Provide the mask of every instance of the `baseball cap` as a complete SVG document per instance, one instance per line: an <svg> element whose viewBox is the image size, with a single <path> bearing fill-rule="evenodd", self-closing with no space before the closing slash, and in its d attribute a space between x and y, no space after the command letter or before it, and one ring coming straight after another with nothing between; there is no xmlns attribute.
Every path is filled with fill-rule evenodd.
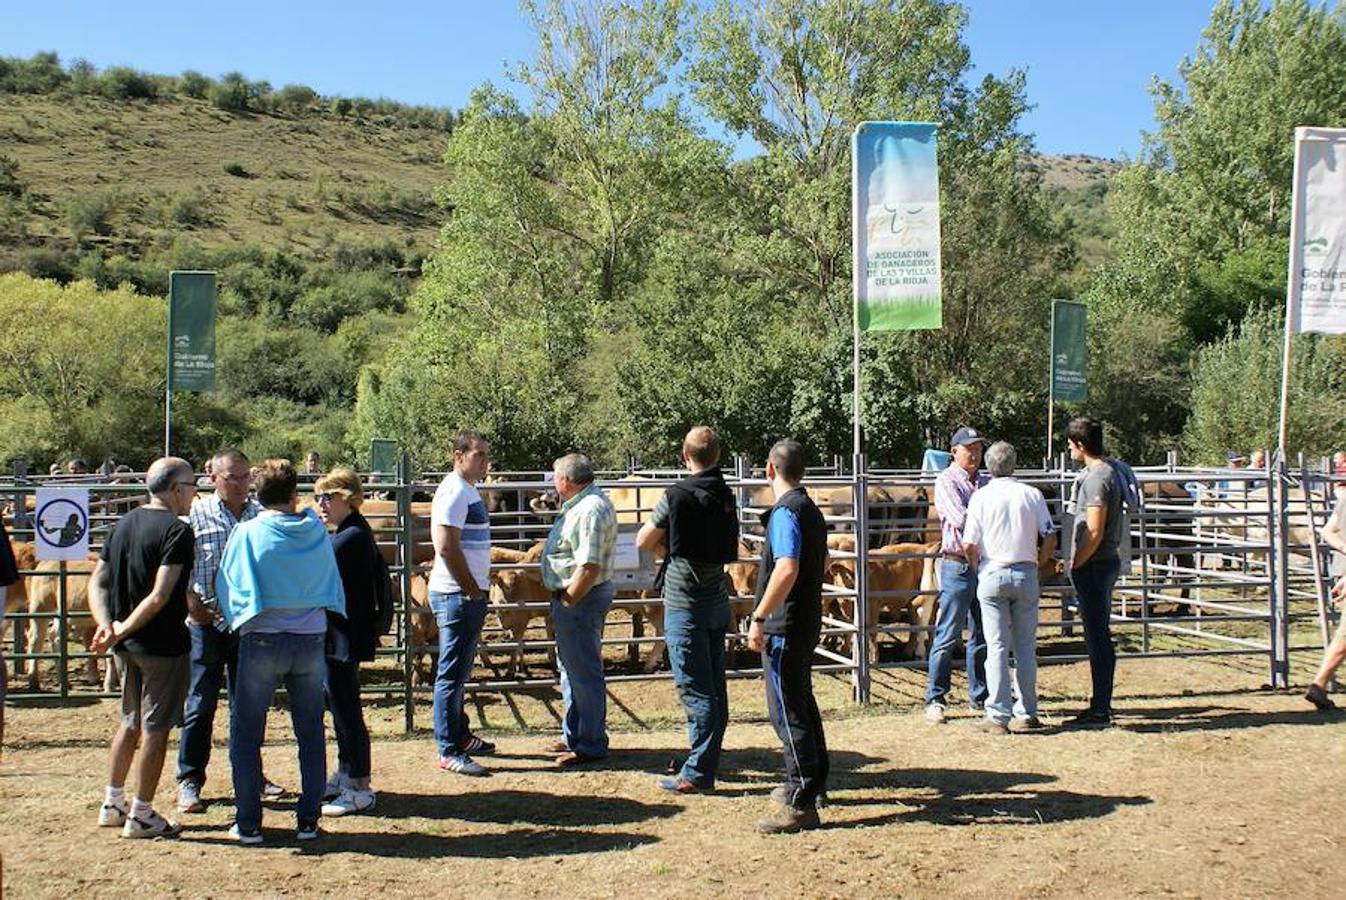
<svg viewBox="0 0 1346 900"><path fill-rule="evenodd" d="M957 429L952 436L950 442L950 447L954 447L980 443L984 444L988 442L976 429L966 426L962 426Z"/></svg>
<svg viewBox="0 0 1346 900"><path fill-rule="evenodd" d="M1225 457L1228 463L1245 461L1246 458L1244 454L1238 451L1231 450L1226 452Z"/></svg>

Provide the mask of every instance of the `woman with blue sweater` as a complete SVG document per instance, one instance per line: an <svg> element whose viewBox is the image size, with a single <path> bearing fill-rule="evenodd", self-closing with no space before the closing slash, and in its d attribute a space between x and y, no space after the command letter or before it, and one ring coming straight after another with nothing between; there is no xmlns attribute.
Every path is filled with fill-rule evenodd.
<svg viewBox="0 0 1346 900"><path fill-rule="evenodd" d="M335 531L331 538L346 599L345 616L329 614L326 694L338 746L338 767L324 791L323 816L339 816L373 809L376 797L371 785L371 758L369 733L363 717L360 694L359 662L373 661L378 643L376 620L377 580L385 576L373 530L359 511L363 498L362 485L356 471L339 467L317 479L314 497L321 519Z"/></svg>
<svg viewBox="0 0 1346 900"><path fill-rule="evenodd" d="M266 714L278 685L283 683L289 696L292 722L298 746L301 780L297 837L301 840L316 839L326 772L323 720L327 611L345 614L345 596L332 546L325 527L312 510L297 513L297 474L288 460L266 460L258 469L253 483L257 498L265 509L256 518L239 524L230 536L215 583L221 611L230 629L239 633L238 682L231 707L230 757L236 802L236 821L230 833L243 844L261 844L261 787L260 749L264 735Z"/></svg>

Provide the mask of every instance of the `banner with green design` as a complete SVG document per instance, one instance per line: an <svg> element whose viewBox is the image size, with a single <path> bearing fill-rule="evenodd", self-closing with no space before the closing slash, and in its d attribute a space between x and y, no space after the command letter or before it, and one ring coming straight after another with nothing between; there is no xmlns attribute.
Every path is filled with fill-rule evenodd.
<svg viewBox="0 0 1346 900"><path fill-rule="evenodd" d="M854 292L858 328L863 331L933 329L942 327L939 187L936 148L937 125L929 123L887 122L863 122L855 131L852 138L854 278Z"/></svg>
<svg viewBox="0 0 1346 900"><path fill-rule="evenodd" d="M1051 367L1052 393L1055 401L1082 402L1086 399L1087 344L1086 339L1086 307L1081 303L1063 300L1052 300L1051 338Z"/></svg>
<svg viewBox="0 0 1346 900"><path fill-rule="evenodd" d="M213 391L216 385L216 276L215 272L172 271L170 277L168 324L169 386L172 391Z"/></svg>

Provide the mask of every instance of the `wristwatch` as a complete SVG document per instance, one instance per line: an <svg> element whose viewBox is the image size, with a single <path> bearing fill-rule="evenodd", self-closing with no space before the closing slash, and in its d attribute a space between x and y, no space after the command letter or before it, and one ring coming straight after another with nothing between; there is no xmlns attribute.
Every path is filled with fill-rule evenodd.
<svg viewBox="0 0 1346 900"><path fill-rule="evenodd" d="M753 614L752 618L752 622L758 624L764 624L767 618Z"/></svg>

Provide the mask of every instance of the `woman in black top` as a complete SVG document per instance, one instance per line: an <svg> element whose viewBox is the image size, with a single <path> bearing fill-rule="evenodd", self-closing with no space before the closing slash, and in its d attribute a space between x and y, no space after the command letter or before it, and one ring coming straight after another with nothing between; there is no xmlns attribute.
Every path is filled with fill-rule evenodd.
<svg viewBox="0 0 1346 900"><path fill-rule="evenodd" d="M319 479L315 485L315 497L322 520L335 529L332 540L346 599L346 617L329 613L326 692L338 745L338 769L326 786L323 814L332 817L373 808L376 796L370 785L370 739L361 708L359 662L373 660L378 643L376 624L377 579L384 576L373 531L359 510L363 497L361 481L353 470L338 468Z"/></svg>

